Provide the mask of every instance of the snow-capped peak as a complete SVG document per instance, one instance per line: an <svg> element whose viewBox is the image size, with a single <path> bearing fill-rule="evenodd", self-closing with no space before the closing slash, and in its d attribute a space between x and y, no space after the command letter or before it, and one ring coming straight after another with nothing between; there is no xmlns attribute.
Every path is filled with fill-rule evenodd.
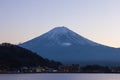
<svg viewBox="0 0 120 80"><path fill-rule="evenodd" d="M76 33L64 26L60 26L62 27L56 27L51 30L48 32L44 34L43 35L44 38L47 39L54 41L54 42L60 44L58 45L63 45L64 42L66 44L64 45L69 45L68 43L72 43L70 45L72 44L78 44L79 46L79 44L83 45L87 45L96 46L101 45L94 42L83 37ZM67 41L67 44L66 43Z"/></svg>
<svg viewBox="0 0 120 80"><path fill-rule="evenodd" d="M63 26L59 26L61 27L56 27L50 31L48 32L51 32L54 33L52 32L57 33L68 33L66 32L70 31L67 27Z"/></svg>
<svg viewBox="0 0 120 80"><path fill-rule="evenodd" d="M65 47L69 46L67 47L72 46L79 45L80 46L82 45L86 46L84 45L93 46L100 46L101 44L96 43L83 37L76 33L66 27L62 26L63 27L56 27L44 34L38 37L24 43L22 45L31 47L35 46L33 47L37 46L35 47L39 46L38 47L41 45L48 46L50 47L53 46L57 47L56 46L58 47L59 46L67 46Z"/></svg>

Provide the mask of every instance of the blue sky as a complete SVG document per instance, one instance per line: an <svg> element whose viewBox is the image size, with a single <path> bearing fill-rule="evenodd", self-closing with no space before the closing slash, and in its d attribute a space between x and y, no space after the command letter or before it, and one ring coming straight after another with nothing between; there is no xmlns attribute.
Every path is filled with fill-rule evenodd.
<svg viewBox="0 0 120 80"><path fill-rule="evenodd" d="M96 42L110 46L116 47L120 47L120 21L120 0L0 0L0 43L4 42L8 42L12 43L17 44L20 42L24 42L40 35L46 32L55 27L60 26L65 26L76 32L81 35L87 38Z"/></svg>

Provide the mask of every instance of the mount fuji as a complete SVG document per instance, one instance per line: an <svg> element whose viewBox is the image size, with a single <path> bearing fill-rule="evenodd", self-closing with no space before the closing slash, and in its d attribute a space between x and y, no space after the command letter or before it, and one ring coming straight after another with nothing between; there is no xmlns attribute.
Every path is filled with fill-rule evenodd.
<svg viewBox="0 0 120 80"><path fill-rule="evenodd" d="M63 26L64 27L57 27L42 35L33 39L18 45L22 47L30 50L37 53L38 54L43 57L54 60L59 61L65 64L79 64L83 65L90 64L109 65L120 65L120 50L119 48L115 48L100 44L85 38L82 36Z"/></svg>

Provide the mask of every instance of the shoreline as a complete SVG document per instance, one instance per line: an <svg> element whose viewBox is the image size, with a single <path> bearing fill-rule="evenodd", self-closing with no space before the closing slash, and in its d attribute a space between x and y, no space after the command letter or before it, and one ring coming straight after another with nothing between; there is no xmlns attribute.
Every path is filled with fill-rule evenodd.
<svg viewBox="0 0 120 80"><path fill-rule="evenodd" d="M120 72L27 72L25 73L0 73L1 74L120 74Z"/></svg>

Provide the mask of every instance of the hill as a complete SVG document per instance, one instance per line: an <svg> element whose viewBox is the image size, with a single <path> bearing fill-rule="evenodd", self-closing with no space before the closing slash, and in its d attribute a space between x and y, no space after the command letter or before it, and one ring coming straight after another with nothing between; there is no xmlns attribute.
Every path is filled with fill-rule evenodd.
<svg viewBox="0 0 120 80"><path fill-rule="evenodd" d="M11 68L16 68L25 67L23 66L28 67L34 67L39 66L53 68L58 68L59 65L61 65L61 63L50 60L44 58L39 55L36 55L38 54L32 52L28 50L23 48L16 45L11 44L7 43L4 43L0 45L0 67L4 68L8 68L13 69Z"/></svg>

